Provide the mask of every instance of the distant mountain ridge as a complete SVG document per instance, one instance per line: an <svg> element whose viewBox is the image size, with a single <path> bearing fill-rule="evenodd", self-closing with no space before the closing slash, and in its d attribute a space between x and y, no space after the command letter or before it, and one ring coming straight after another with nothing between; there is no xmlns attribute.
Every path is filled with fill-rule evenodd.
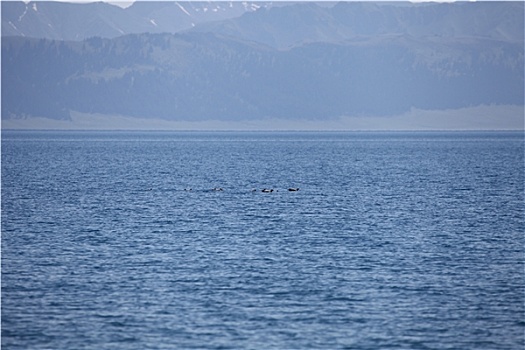
<svg viewBox="0 0 525 350"><path fill-rule="evenodd" d="M154 33L161 33L165 32L174 33L191 28L200 23L227 19L240 16L247 12L251 12L263 7L272 6L271 2L205 1L137 1L127 8L123 8L103 2L83 3L72 3L52 1L34 1L26 3L19 1L2 1L2 36L19 36L63 40L81 40L95 36L107 38L113 38L122 35L147 32Z"/></svg>
<svg viewBox="0 0 525 350"><path fill-rule="evenodd" d="M418 37L440 36L445 37L480 37L512 42L523 42L524 38L523 22L524 2L510 2L504 5L493 2L424 4L416 4L409 6L402 6L398 3L354 2L340 2L331 7L323 6L313 2L303 2L281 7L269 7L238 17L216 22L204 23L194 28L195 31L212 32L259 42L272 46L282 48L312 42L335 42L359 36L367 36L391 34Z"/></svg>
<svg viewBox="0 0 525 350"><path fill-rule="evenodd" d="M468 36L485 37L501 40L518 42L524 40L523 21L523 2L508 2L504 7L496 2L423 4L416 4L365 2L267 2L213 1L137 1L125 9L102 2L87 3L83 4L51 1L28 2L16 1L3 1L2 5L2 36L19 36L60 40L81 40L91 37L113 38L121 35L145 33L174 33L191 29L203 32L211 32L256 41L277 47L284 47L305 42L322 41L338 41L361 35L404 34L419 37L436 35L441 36Z"/></svg>

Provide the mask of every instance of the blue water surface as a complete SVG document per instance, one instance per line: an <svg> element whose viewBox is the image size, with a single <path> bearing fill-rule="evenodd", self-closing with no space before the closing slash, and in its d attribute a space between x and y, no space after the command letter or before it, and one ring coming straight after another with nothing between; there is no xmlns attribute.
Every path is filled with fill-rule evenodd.
<svg viewBox="0 0 525 350"><path fill-rule="evenodd" d="M2 257L2 349L520 349L525 346L524 201L524 140L522 132L429 133L259 132L56 132L2 131ZM262 188L275 189L270 193L261 192Z"/></svg>

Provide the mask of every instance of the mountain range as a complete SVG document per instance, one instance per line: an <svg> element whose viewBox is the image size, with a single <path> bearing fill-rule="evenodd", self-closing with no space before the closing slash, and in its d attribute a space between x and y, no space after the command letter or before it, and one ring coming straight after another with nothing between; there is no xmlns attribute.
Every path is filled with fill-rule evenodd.
<svg viewBox="0 0 525 350"><path fill-rule="evenodd" d="M125 34L150 33L176 33L188 29L218 33L259 42L274 46L284 47L307 41L337 41L359 35L404 34L419 37L436 35L443 36L478 36L517 42L524 40L523 21L523 4L519 2L508 2L504 5L493 2L465 3L420 4L379 2L288 2L192 1L137 1L125 9L104 2L84 3L71 3L51 1L26 2L18 1L3 1L2 5L2 36L17 36L63 40L81 40L92 37L114 38Z"/></svg>
<svg viewBox="0 0 525 350"><path fill-rule="evenodd" d="M2 2L2 96L2 120L37 117L70 120L73 113L182 121L257 121L284 120L328 122L344 116L370 117L399 115L414 110L454 110L486 105L499 106L524 106L524 46L523 41L524 9L523 2L430 4L384 3L323 3L301 2L290 3L188 2L136 2L125 10L108 4L24 3ZM11 22L18 33L3 31ZM28 10L20 22L14 23L22 10ZM99 31L90 33L88 22ZM30 21L24 21L30 12L35 17Z"/></svg>
<svg viewBox="0 0 525 350"><path fill-rule="evenodd" d="M242 2L235 1L223 2L201 1L137 1L127 8L123 8L103 2L83 3L73 3L50 1L42 1L26 2L18 1L3 2L2 3L2 36L19 36L63 40L81 40L92 37L112 38L127 34L142 33L173 33L192 28L198 24L206 22L223 20L240 16L246 12L254 11L262 7L272 6L272 3Z"/></svg>

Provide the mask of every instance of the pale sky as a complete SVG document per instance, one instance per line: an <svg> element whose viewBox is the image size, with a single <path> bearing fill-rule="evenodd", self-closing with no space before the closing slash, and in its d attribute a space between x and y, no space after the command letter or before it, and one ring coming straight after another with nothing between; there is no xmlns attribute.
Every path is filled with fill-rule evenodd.
<svg viewBox="0 0 525 350"><path fill-rule="evenodd" d="M135 1L126 1L104 1L111 4L116 5L123 8L129 7ZM406 0L412 2L453 2L456 0ZM53 1L74 2L95 2L96 0L91 1L87 0L55 0ZM302 1L334 1L332 0L299 0ZM376 0L354 0L357 1L378 1ZM381 0L384 1L400 1L398 0ZM197 0L181 0L184 1L199 1ZM272 0L275 1L290 1L288 0ZM228 0L231 1L245 1L243 0ZM494 0L497 1L509 1L507 0ZM480 1L491 1L489 0L477 0ZM24 0L26 3L31 1ZM36 1L44 1L44 0L33 0ZM17 1L15 0L6 0L9 1ZM466 0L469 1L477 1L475 0ZM217 1L222 1L220 0L214 0ZM165 1L161 0L159 1ZM466 1L462 0L460 1ZM45 0L46 1L50 0Z"/></svg>

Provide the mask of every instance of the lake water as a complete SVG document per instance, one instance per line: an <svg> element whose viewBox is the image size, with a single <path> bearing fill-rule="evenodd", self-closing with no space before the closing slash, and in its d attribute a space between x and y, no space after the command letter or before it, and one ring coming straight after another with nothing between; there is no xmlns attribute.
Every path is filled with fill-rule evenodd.
<svg viewBox="0 0 525 350"><path fill-rule="evenodd" d="M427 133L142 132L3 132L2 142L2 349L229 349L523 349L525 329L524 219L524 138L521 132ZM262 188L273 188L273 193L261 193Z"/></svg>

